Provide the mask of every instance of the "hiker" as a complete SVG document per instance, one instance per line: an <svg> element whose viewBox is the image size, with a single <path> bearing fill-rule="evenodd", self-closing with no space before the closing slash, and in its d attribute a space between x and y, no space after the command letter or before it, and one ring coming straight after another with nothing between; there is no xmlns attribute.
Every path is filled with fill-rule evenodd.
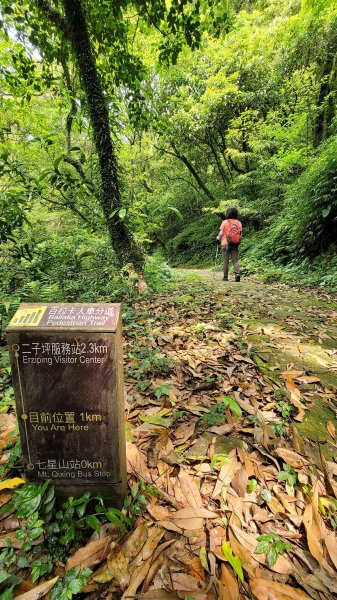
<svg viewBox="0 0 337 600"><path fill-rule="evenodd" d="M225 218L221 224L219 233L216 239L220 241L223 254L223 280L228 282L229 257L231 257L233 263L235 275L235 281L240 282L240 270L238 260L239 250L239 246L242 236L242 225L238 218L238 211L236 207L231 207L226 211Z"/></svg>

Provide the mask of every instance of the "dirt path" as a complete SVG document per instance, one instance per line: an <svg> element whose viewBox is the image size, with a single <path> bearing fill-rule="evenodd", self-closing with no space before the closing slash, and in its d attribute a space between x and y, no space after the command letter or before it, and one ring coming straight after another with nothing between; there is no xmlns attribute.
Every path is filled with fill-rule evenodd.
<svg viewBox="0 0 337 600"><path fill-rule="evenodd" d="M232 305L233 320L247 324L247 333L252 343L265 353L265 358L277 359L282 369L292 362L295 370L305 370L319 377L323 384L337 391L337 299L324 294L297 290L284 285L272 284L262 284L251 279L244 280L239 283L221 281L221 273L210 270L193 270L187 271L199 277L217 290L222 290L225 303Z"/></svg>
<svg viewBox="0 0 337 600"><path fill-rule="evenodd" d="M314 439L327 442L329 438L326 428L326 422L335 420L334 408L337 389L337 299L321 292L296 289L282 284L265 284L253 279L243 279L239 284L233 281L223 282L221 278L222 274L211 269L177 271L178 277L195 277L217 291L223 291L224 306L230 306L230 312L233 323L241 325L245 332L245 336L255 353L255 360L263 375L279 378L280 374L288 371L293 377L296 372L298 377L303 377L302 390L313 394L313 407L307 413L303 423L299 426L303 433ZM312 390L312 384L318 380L326 392L329 403L322 403L322 399L317 398Z"/></svg>
<svg viewBox="0 0 337 600"><path fill-rule="evenodd" d="M221 561L221 585L216 589L192 581L193 574L187 568L178 581L190 585L189 592L178 593L179 598L191 597L197 600L225 598L282 598L332 600L336 598L337 540L336 392L337 386L337 304L335 298L282 285L265 285L254 279L225 283L211 270L176 270L170 292L134 304L129 326L132 337L136 326L146 323L147 333L136 337L137 350L133 339L128 340L127 392L130 405L129 424L131 434L128 459L131 476L150 478L165 491L165 499L184 511L178 513L155 506L148 509L159 525L179 535L184 551L189 547L198 557L207 556L219 577L220 568L214 561ZM196 516L200 507L220 511L221 521L209 526L209 542ZM139 361L143 344L149 347L149 341L161 362ZM176 364L169 373L167 360ZM188 517L188 530L180 516ZM241 581L231 580L234 571ZM224 555L234 570L228 570ZM141 452L135 458L135 446ZM244 577L238 573L243 565Z"/></svg>

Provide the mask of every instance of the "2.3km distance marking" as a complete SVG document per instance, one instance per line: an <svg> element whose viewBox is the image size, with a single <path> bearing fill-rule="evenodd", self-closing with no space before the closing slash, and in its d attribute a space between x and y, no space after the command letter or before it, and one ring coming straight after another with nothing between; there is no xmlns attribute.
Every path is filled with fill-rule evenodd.
<svg viewBox="0 0 337 600"><path fill-rule="evenodd" d="M105 345L99 345L95 342L90 342L88 345L89 349L89 353L100 354L106 354L108 351L108 347Z"/></svg>

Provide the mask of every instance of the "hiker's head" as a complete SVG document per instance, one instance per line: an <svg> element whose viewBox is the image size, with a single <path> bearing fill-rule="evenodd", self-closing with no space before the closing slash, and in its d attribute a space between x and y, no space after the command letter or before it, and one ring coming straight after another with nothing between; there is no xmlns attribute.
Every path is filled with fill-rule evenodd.
<svg viewBox="0 0 337 600"><path fill-rule="evenodd" d="M237 219L238 217L238 211L236 207L231 207L227 209L226 214L226 219Z"/></svg>

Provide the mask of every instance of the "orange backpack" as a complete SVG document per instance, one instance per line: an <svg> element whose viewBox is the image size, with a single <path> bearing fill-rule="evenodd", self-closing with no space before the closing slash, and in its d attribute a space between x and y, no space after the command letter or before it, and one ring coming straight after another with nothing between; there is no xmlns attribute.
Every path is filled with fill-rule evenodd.
<svg viewBox="0 0 337 600"><path fill-rule="evenodd" d="M231 223L229 219L229 228L227 233L226 231L226 236L228 244L237 245L241 244L242 233L240 229L237 224L233 223Z"/></svg>

